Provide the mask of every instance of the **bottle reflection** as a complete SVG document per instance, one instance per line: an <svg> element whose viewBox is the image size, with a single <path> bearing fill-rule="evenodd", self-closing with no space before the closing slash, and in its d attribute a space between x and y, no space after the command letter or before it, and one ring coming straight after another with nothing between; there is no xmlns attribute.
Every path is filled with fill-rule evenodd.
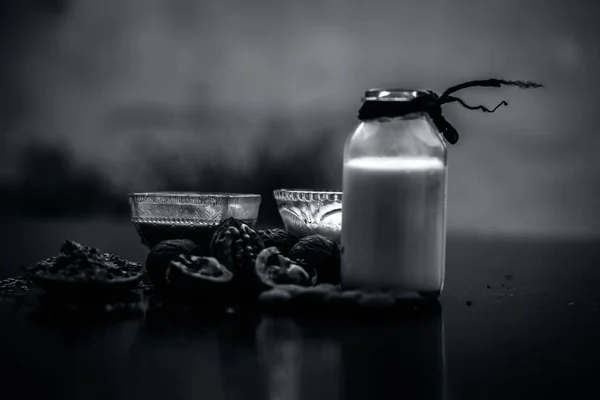
<svg viewBox="0 0 600 400"><path fill-rule="evenodd" d="M324 399L328 400L382 398L392 393L410 398L422 398L443 399L445 395L445 361L442 311L440 303L417 307L410 306L393 316L320 317L295 319L276 317L264 317L257 330L257 348L270 400L285 400Z"/></svg>
<svg viewBox="0 0 600 400"><path fill-rule="evenodd" d="M339 392L340 350L338 343L325 335L314 335L311 331L311 325L301 321L295 321L290 318L264 317L258 329L257 338L257 345L261 362L264 369L270 400L328 399L335 400L340 398Z"/></svg>
<svg viewBox="0 0 600 400"><path fill-rule="evenodd" d="M353 321L337 328L341 347L343 370L343 399L383 398L392 394L408 398L445 399L445 358L442 310L440 303L435 303L425 308L411 308L397 317L359 322Z"/></svg>
<svg viewBox="0 0 600 400"><path fill-rule="evenodd" d="M259 353L259 359L265 371L265 376L269 400L298 400L301 388L300 375L300 370L302 359L302 338L298 327L293 320L285 318L280 319L264 318L257 329L257 346Z"/></svg>
<svg viewBox="0 0 600 400"><path fill-rule="evenodd" d="M163 313L166 319L154 317L146 320L135 342L131 368L135 376L133 384L136 398L166 397L176 399L211 398L219 399L320 400L357 399L382 398L392 393L407 398L424 398L443 399L445 395L444 338L441 304L435 303L429 306L413 307L393 316L334 316L294 317L247 315L231 315L212 319L204 315L190 315L184 318L173 319L173 312Z"/></svg>

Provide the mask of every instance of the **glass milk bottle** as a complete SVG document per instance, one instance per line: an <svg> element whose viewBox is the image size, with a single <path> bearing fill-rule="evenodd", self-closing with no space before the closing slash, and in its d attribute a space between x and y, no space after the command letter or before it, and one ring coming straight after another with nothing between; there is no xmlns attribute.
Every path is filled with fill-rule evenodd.
<svg viewBox="0 0 600 400"><path fill-rule="evenodd" d="M437 298L443 288L445 268L445 258L447 151L444 140L426 113L415 111L410 102L416 103L428 96L427 92L407 90L370 90L366 92L363 106L398 109L406 111L394 114L399 116L363 118L348 139L344 149L342 223L342 287L347 288L389 291L404 295L415 295L426 298Z"/></svg>

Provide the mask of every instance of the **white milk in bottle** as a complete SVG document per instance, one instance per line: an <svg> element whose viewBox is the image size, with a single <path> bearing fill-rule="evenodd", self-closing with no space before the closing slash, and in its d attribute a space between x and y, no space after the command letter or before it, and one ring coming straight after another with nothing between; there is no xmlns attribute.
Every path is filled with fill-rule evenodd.
<svg viewBox="0 0 600 400"><path fill-rule="evenodd" d="M350 137L345 148L343 179L342 232L342 284L344 288L372 289L415 294L426 297L437 297L441 292L444 280L446 215L446 148L444 142L427 116L418 112L391 118L377 118L362 121ZM409 101L419 96L419 91L376 91L375 95L367 91L366 101L371 97L372 101Z"/></svg>

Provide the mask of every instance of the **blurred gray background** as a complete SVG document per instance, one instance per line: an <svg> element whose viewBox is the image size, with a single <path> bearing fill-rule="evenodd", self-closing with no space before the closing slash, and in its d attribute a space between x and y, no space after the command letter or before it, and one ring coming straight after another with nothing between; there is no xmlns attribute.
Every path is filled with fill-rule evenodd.
<svg viewBox="0 0 600 400"><path fill-rule="evenodd" d="M344 141L356 123L356 115L364 89L371 87L425 88L439 91L466 80L494 77L541 81L548 88L532 91L513 89L472 89L461 93L466 101L492 106L505 99L510 105L491 115L448 105L444 113L461 134L461 142L449 149L449 198L448 218L449 230L520 236L597 236L600 232L600 133L597 128L600 105L600 29L597 22L600 6L595 1L533 0L386 0L224 1L162 0L5 0L0 3L0 197L4 214L34 217L72 214L127 215L127 192L156 190L247 191L263 193L262 218L277 218L270 192L280 187L341 189L341 160Z"/></svg>

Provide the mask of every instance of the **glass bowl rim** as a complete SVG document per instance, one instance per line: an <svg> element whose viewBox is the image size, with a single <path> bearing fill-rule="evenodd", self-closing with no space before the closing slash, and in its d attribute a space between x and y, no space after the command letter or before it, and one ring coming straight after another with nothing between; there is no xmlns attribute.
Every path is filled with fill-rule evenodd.
<svg viewBox="0 0 600 400"><path fill-rule="evenodd" d="M342 192L334 191L303 190L300 189L278 189L273 191L273 195L275 199L281 207L281 202L298 201L309 203L315 201L321 202L342 203Z"/></svg>
<svg viewBox="0 0 600 400"><path fill-rule="evenodd" d="M162 192L137 192L129 193L128 196L130 199L139 198L146 198L150 197L157 198L175 198L179 197L196 198L203 198L207 197L218 198L260 198L261 194L249 193L214 192L196 192L188 191L190 192L180 191L164 191Z"/></svg>
<svg viewBox="0 0 600 400"><path fill-rule="evenodd" d="M292 189L275 189L277 190L273 190L274 194L287 193L300 194L323 194L330 195L328 194L336 195L340 195L344 192L339 191L323 190L314 190Z"/></svg>

